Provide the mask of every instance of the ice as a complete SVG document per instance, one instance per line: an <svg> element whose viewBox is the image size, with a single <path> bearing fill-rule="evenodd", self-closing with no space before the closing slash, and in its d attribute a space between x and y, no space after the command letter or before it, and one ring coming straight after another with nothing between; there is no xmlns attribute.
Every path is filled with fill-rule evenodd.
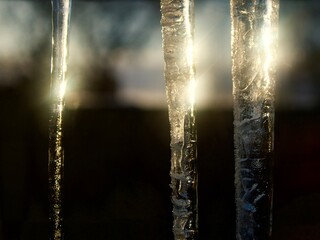
<svg viewBox="0 0 320 240"><path fill-rule="evenodd" d="M49 122L49 159L48 164L49 186L49 220L50 224L49 229L49 240L59 240L63 239L62 224L63 217L62 214L62 200L63 178L64 156L62 142L62 137L63 133L62 128L62 117L64 105L64 95L66 84L65 74L67 69L67 58L69 25L71 10L71 0L52 0L52 15L53 19L52 40L51 76L51 114Z"/></svg>
<svg viewBox="0 0 320 240"><path fill-rule="evenodd" d="M193 239L198 239L198 222L197 195L197 177L196 160L197 156L196 141L197 143L194 110L194 102L195 76L193 58L193 35L194 29L193 0L161 0L161 10L162 16L161 20L162 28L163 46L165 65L165 75L168 107L169 111L169 118L171 130L171 179L173 214L173 232L176 240Z"/></svg>
<svg viewBox="0 0 320 240"><path fill-rule="evenodd" d="M279 4L278 0L245 1L241 0L231 0L232 36L232 64L234 107L234 129L235 157L235 183L236 189L237 223L236 235L238 240L252 240L269 239L271 234L272 190L273 142L274 103L275 61L277 45L278 18Z"/></svg>

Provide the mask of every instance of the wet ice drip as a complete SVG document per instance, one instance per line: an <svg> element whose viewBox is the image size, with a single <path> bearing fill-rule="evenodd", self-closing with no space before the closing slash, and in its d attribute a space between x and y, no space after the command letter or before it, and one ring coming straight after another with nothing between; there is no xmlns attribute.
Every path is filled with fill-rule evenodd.
<svg viewBox="0 0 320 240"><path fill-rule="evenodd" d="M198 222L197 195L197 174L196 161L197 155L196 140L196 131L194 111L194 107L195 75L193 59L193 45L194 25L193 0L161 0L161 9L162 17L161 19L165 68L164 72L166 83L167 98L171 131L171 170L170 172L171 180L173 212L173 231L175 239L179 240L192 239L198 239Z"/></svg>
<svg viewBox="0 0 320 240"><path fill-rule="evenodd" d="M237 213L236 232L238 240L256 240L269 239L271 235L272 207L272 199L273 185L272 181L273 161L274 115L275 58L277 46L279 0L231 0L232 36L232 63L234 107L234 132L235 154L235 180Z"/></svg>
<svg viewBox="0 0 320 240"><path fill-rule="evenodd" d="M64 104L64 95L66 83L65 75L67 67L68 32L71 10L71 0L52 0L52 14L53 18L52 25L52 47L51 70L51 114L49 122L49 160L48 164L49 186L49 240L59 240L63 239L62 224L62 199L64 158L62 140L62 119Z"/></svg>

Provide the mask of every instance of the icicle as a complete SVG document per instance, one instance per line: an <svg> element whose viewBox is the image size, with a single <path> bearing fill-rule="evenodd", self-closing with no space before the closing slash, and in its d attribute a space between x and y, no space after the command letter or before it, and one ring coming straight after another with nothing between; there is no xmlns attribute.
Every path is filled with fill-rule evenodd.
<svg viewBox="0 0 320 240"><path fill-rule="evenodd" d="M259 240L271 238L272 202L273 183L272 182L273 160L274 115L275 60L277 45L279 0L231 0L232 36L232 46L234 113L235 170L236 201L237 209L237 219L236 234L238 240Z"/></svg>
<svg viewBox="0 0 320 240"><path fill-rule="evenodd" d="M68 32L71 10L71 0L52 0L52 13L53 17L52 44L51 75L51 114L49 124L49 160L48 164L49 186L49 225L49 238L52 240L59 240L63 239L62 224L62 201L64 154L63 155L62 136L62 117L64 105L64 95L66 84L65 74L67 67Z"/></svg>
<svg viewBox="0 0 320 240"><path fill-rule="evenodd" d="M193 43L194 27L193 0L161 0L161 6L162 20L161 18L165 69L165 75L170 126L171 126L171 184L172 192L173 214L174 219L173 226L173 232L176 240L194 239L198 239L198 226L197 191L197 175L196 160L197 156L196 141L196 132L194 111L195 77L193 58Z"/></svg>

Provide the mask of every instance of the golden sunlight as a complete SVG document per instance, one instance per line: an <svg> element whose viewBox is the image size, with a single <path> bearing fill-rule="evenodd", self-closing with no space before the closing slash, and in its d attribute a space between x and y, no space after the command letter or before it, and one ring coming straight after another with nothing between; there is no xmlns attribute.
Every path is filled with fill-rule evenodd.
<svg viewBox="0 0 320 240"><path fill-rule="evenodd" d="M271 1L268 1L268 5L266 14L264 15L265 21L264 25L262 29L262 38L261 36L262 43L262 47L265 54L264 56L263 63L264 85L264 89L268 89L270 85L270 75L269 73L272 62L274 59L273 54L272 47L274 47L274 43L275 39L272 33L271 14L272 16L272 5Z"/></svg>
<svg viewBox="0 0 320 240"><path fill-rule="evenodd" d="M59 89L59 98L62 99L63 99L65 94L66 88L66 81L62 81L60 84Z"/></svg>
<svg viewBox="0 0 320 240"><path fill-rule="evenodd" d="M189 89L189 101L191 105L192 111L195 103L196 95L196 81L194 78L190 80Z"/></svg>

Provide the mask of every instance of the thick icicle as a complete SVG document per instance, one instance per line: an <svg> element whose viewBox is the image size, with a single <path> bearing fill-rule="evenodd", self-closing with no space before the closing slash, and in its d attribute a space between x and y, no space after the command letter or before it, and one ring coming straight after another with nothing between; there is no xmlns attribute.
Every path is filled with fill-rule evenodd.
<svg viewBox="0 0 320 240"><path fill-rule="evenodd" d="M62 138L62 117L64 105L64 94L66 83L65 75L67 67L68 32L71 10L71 0L52 0L52 13L53 17L52 44L51 75L51 114L49 124L49 160L48 164L49 186L49 240L59 240L63 239L62 224L62 199L64 155L63 153Z"/></svg>
<svg viewBox="0 0 320 240"><path fill-rule="evenodd" d="M173 214L174 219L173 226L173 232L176 240L194 239L198 239L197 179L197 175L196 160L197 156L196 139L196 131L194 111L194 107L195 75L193 59L193 43L194 27L193 0L161 0L161 10L162 16L161 20L165 66L165 75L170 126L171 126L171 179Z"/></svg>
<svg viewBox="0 0 320 240"><path fill-rule="evenodd" d="M235 153L235 178L237 211L236 234L238 240L256 240L269 239L271 235L273 181L272 183L273 159L274 115L275 58L277 46L279 0L231 0L232 38L232 61L234 108L234 131Z"/></svg>

